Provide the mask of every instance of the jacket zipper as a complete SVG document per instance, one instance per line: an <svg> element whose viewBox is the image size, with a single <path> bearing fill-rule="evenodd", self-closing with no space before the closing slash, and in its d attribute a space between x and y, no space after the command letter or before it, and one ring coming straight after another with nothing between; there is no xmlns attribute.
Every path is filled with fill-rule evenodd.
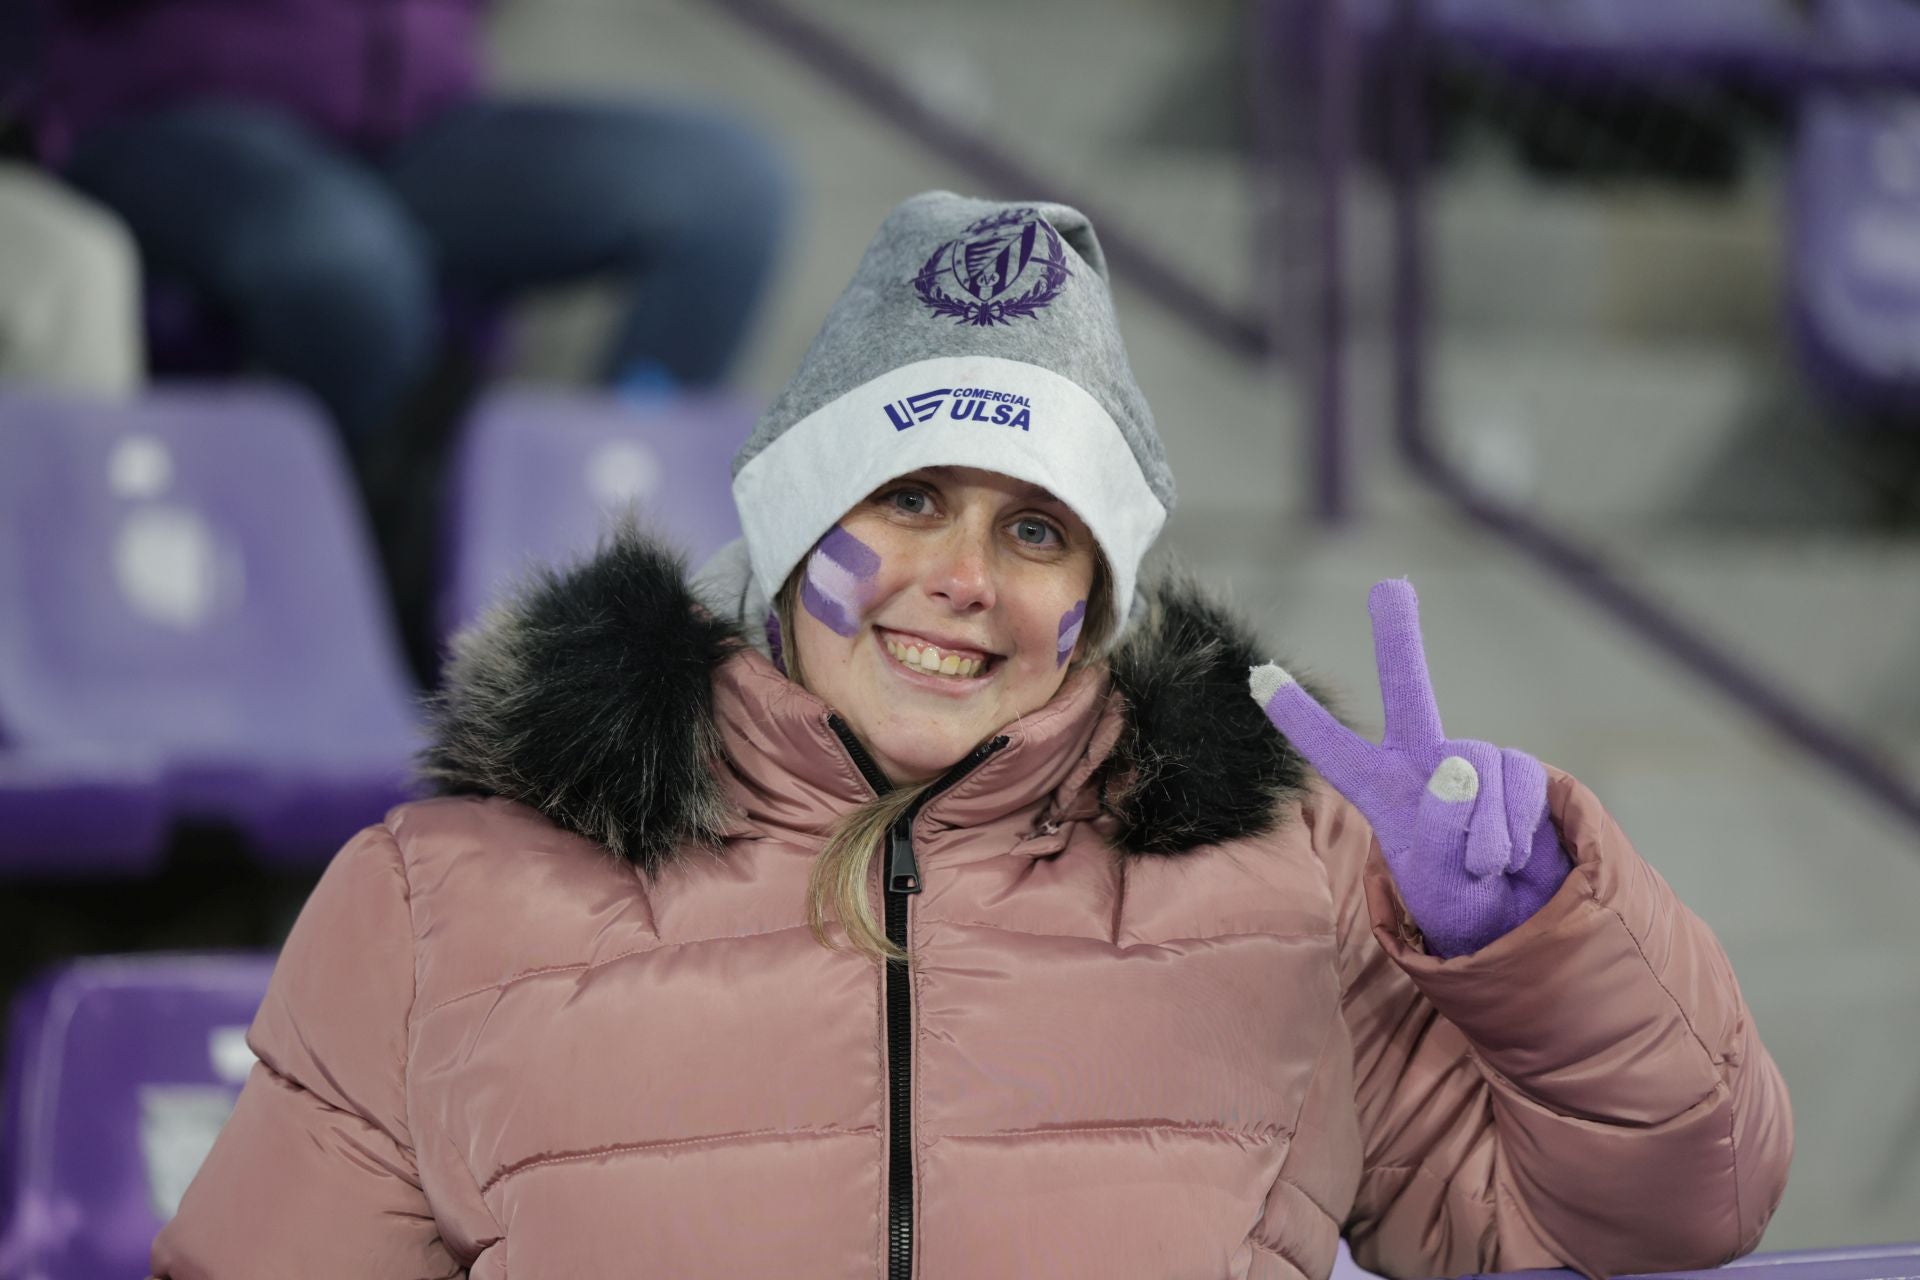
<svg viewBox="0 0 1920 1280"><path fill-rule="evenodd" d="M911 1113L911 991L905 964L890 959L885 966L886 1035L888 1048L889 1140L888 1280L911 1280L913 1252L913 1197ZM907 950L909 924L908 897L921 891L921 878L912 842L912 826L922 806L961 780L1010 741L1002 734L978 746L931 785L889 828L883 873L885 930L888 939L903 950ZM879 797L892 789L892 785L843 721L835 714L828 721L860 772Z"/></svg>

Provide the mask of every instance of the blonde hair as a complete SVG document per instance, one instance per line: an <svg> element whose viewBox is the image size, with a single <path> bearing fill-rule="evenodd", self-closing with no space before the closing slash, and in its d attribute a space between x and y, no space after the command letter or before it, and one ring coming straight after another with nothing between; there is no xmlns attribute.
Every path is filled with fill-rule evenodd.
<svg viewBox="0 0 1920 1280"><path fill-rule="evenodd" d="M915 785L895 787L854 809L834 824L810 871L807 900L809 929L822 947L836 948L826 931L829 910L841 922L852 949L885 960L910 963L909 955L887 937L875 913L869 887L873 860L897 822L908 821L938 779ZM1103 659L1108 642L1115 630L1111 574L1103 554L1096 547L1093 579L1088 593L1085 620L1070 669L1075 670ZM804 688L807 684L795 640L795 614L805 562L791 573L776 597L774 609L787 677Z"/></svg>

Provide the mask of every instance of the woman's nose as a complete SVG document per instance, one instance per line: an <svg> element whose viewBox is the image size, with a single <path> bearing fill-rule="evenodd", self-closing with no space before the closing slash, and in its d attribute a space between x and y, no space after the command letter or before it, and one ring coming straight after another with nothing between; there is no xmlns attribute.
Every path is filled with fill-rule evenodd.
<svg viewBox="0 0 1920 1280"><path fill-rule="evenodd" d="M941 544L928 568L927 590L936 598L944 601L957 612L977 612L991 609L996 595L989 544L985 537L967 529L955 529Z"/></svg>

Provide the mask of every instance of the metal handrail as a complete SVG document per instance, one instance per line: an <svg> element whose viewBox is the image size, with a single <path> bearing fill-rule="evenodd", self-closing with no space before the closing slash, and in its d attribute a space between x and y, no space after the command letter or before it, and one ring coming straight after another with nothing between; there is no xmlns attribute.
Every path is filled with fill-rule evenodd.
<svg viewBox="0 0 1920 1280"><path fill-rule="evenodd" d="M1408 468L1473 521L1539 563L1623 627L1813 757L1841 781L1879 803L1920 832L1920 790L1853 738L1845 727L1787 695L1721 645L1629 583L1598 552L1482 490L1448 461L1434 443L1426 413L1427 252L1421 200L1425 111L1422 95L1428 35L1419 0L1397 0L1390 66L1392 109L1394 440ZM1319 0L1337 7L1343 0Z"/></svg>

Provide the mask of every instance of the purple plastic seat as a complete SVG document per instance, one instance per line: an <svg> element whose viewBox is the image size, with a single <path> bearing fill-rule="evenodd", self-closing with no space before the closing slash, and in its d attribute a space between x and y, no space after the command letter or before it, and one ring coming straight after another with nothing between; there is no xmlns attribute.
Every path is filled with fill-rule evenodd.
<svg viewBox="0 0 1920 1280"><path fill-rule="evenodd" d="M1920 1268L1920 1243L1841 1248L1815 1249L1748 1255L1717 1269L1653 1273L1665 1280L1708 1280L1726 1269L1760 1269L1764 1280L1910 1280ZM1360 1267L1352 1258L1344 1239L1340 1245L1329 1280L1375 1280L1375 1274ZM1514 1280L1581 1280L1578 1272L1554 1268L1482 1274ZM1479 1274L1460 1280L1480 1280Z"/></svg>
<svg viewBox="0 0 1920 1280"><path fill-rule="evenodd" d="M1869 411L1903 411L1920 404L1920 97L1822 93L1803 101L1793 158L1788 279L1792 324L1814 379L1839 399Z"/></svg>
<svg viewBox="0 0 1920 1280"><path fill-rule="evenodd" d="M1711 1280L1728 1268L1758 1272L1767 1280L1911 1280L1920 1261L1920 1243L1898 1245L1806 1250L1769 1254L1749 1255L1722 1268L1652 1273L1667 1280ZM1579 1280L1579 1272L1558 1269L1493 1273L1519 1280Z"/></svg>
<svg viewBox="0 0 1920 1280"><path fill-rule="evenodd" d="M1907 0L1819 0L1819 16L1822 35L1836 55L1853 64L1904 77L1912 77L1920 67L1920 7Z"/></svg>
<svg viewBox="0 0 1920 1280"><path fill-rule="evenodd" d="M1836 68L1913 83L1920 78L1920 9L1909 0L1691 0L1420 0L1427 28L1438 40L1522 73L1594 80L1696 79L1736 82L1781 93L1812 87ZM1391 29L1397 0L1347 0L1350 24L1359 35L1376 40Z"/></svg>
<svg viewBox="0 0 1920 1280"><path fill-rule="evenodd" d="M1837 398L1870 412L1909 413L1920 403L1920 237L1920 96L1893 92L1811 94L1803 103L1793 159L1790 279L1792 324L1813 377ZM1920 65L1920 7L1907 0L1821 0L1821 31L1837 55L1861 66L1909 72Z"/></svg>
<svg viewBox="0 0 1920 1280"><path fill-rule="evenodd" d="M273 957L249 954L105 957L76 960L35 980L15 998L10 1025L4 1113L0 1117L0 1275L58 1280L102 1280L146 1275L150 1240L176 1208L254 1062L243 1036L265 993Z"/></svg>
<svg viewBox="0 0 1920 1280"><path fill-rule="evenodd" d="M63 755L0 748L0 874L64 878L96 876L139 876L155 869L164 850L171 824L162 768L156 760L117 758L109 754Z"/></svg>
<svg viewBox="0 0 1920 1280"><path fill-rule="evenodd" d="M360 512L329 430L302 398L258 388L168 389L131 403L0 396L0 741L15 772L89 761L106 778L157 767L167 817L231 822L268 860L315 863L405 795L410 758L417 745L411 688L399 657ZM6 832L7 858L47 860L51 851L13 848L21 837ZM59 838L57 810L41 837Z"/></svg>
<svg viewBox="0 0 1920 1280"><path fill-rule="evenodd" d="M1794 81L1804 69L1814 30L1795 0L1423 0L1426 20L1434 37L1521 72L1588 78L1708 77L1745 79L1777 85ZM1382 36L1392 25L1395 0L1353 0L1351 11L1355 30L1364 36Z"/></svg>
<svg viewBox="0 0 1920 1280"><path fill-rule="evenodd" d="M1878 1245L1849 1248L1815 1248L1748 1255L1725 1265L1731 1268L1769 1267L1817 1267L1832 1263L1835 1270L1864 1273L1864 1280L1880 1280L1894 1276L1911 1276L1920 1262L1920 1241L1901 1244Z"/></svg>
<svg viewBox="0 0 1920 1280"><path fill-rule="evenodd" d="M730 459L753 426L757 410L743 401L718 397L662 395L637 404L609 396L524 388L502 388L477 403L458 446L450 479L444 580L438 617L446 634L476 619L500 594L539 565L565 565L590 553L622 512L632 510L644 527L684 549L694 567L740 533L730 490Z"/></svg>

